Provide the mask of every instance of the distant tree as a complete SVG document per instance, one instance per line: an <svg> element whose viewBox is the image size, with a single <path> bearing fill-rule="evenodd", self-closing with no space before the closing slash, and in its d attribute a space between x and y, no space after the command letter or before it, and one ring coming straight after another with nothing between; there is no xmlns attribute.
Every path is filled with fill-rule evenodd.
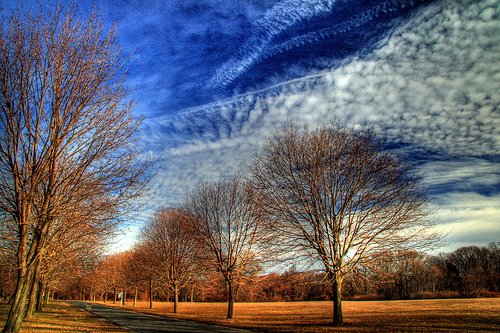
<svg viewBox="0 0 500 333"><path fill-rule="evenodd" d="M163 209L155 214L148 223L146 223L141 231L140 238L142 243L147 245L150 250L150 254L160 266L159 274L161 278L172 291L174 298L174 305L173 312L177 314L179 295L180 289L188 286L192 281L196 270L200 247L197 242L197 238L193 237L193 231L190 224L190 218L186 213L178 209Z"/></svg>
<svg viewBox="0 0 500 333"><path fill-rule="evenodd" d="M98 263L99 258L104 249L104 245L101 238L92 232L84 232L84 230L78 230L73 228L71 233L67 228L63 234L53 233L52 236L57 238L57 240L51 238L45 250L45 254L40 259L40 263L34 284L34 291L32 295L28 306L35 307L37 311L42 311L42 308L47 302L51 289L64 274L73 274L75 273L68 269L68 265L72 266L79 262L78 268L82 271L88 270ZM96 290L93 290L94 295Z"/></svg>
<svg viewBox="0 0 500 333"><path fill-rule="evenodd" d="M262 193L261 206L268 216L267 232L274 235L273 243L286 253L291 253L321 263L332 285L333 295L333 324L339 326L343 324L341 291L343 279L359 265L364 265L378 256L391 251L421 248L435 241L438 237L431 232L433 224L427 219L427 197L421 187L421 178L403 158L382 149L380 140L370 130L357 130L333 124L313 130L288 125L267 140L260 156L256 157L249 169L253 188Z"/></svg>
<svg viewBox="0 0 500 333"><path fill-rule="evenodd" d="M436 255L428 256L428 260L431 267L432 273L434 280L433 291L450 291L454 288L451 287L452 283L448 278L447 273L447 253L440 253Z"/></svg>
<svg viewBox="0 0 500 333"><path fill-rule="evenodd" d="M136 306L138 295L140 290L146 291L149 285L150 277L150 273L157 265L147 260L151 251L147 251L147 255L143 252L145 248L137 243L131 250L130 257L126 264L125 269L125 279L127 282L127 284L131 286L133 290L134 296L133 306Z"/></svg>
<svg viewBox="0 0 500 333"><path fill-rule="evenodd" d="M0 300L9 300L14 290L16 265L16 259L13 252L9 252L0 250Z"/></svg>
<svg viewBox="0 0 500 333"><path fill-rule="evenodd" d="M43 298L42 302L47 302L47 297L52 296L67 299L74 299L83 298L90 294L94 294L100 290L101 282L100 275L96 274L97 268L102 261L101 250L98 249L99 245L94 243L98 247L93 249L90 243L87 251L82 251L82 248L70 246L70 248L62 250L61 257L57 255L54 257L53 253L47 257L43 257L42 271L39 278L43 280L45 290L41 290L43 294Z"/></svg>
<svg viewBox="0 0 500 333"><path fill-rule="evenodd" d="M500 242L490 242L486 248L487 252L488 262L486 273L488 276L487 280L488 290L495 292L500 292Z"/></svg>
<svg viewBox="0 0 500 333"><path fill-rule="evenodd" d="M433 280L434 276L431 264L423 253L412 251L406 251L402 252L397 252L387 253L377 258L376 262L370 264L377 275L372 277L373 281L376 285L379 295L387 299L409 299L416 295L425 291L432 291Z"/></svg>
<svg viewBox="0 0 500 333"><path fill-rule="evenodd" d="M0 26L0 221L12 224L15 238L17 277L16 286L3 333L18 332L24 316L29 314L28 303L53 226L59 222L71 220L65 218L69 212L81 215L78 221L97 233L110 228L118 221L117 217L126 212L132 199L138 195L144 169L137 164L138 152L132 140L140 123L131 114L132 105L124 84L126 71L124 67L125 59L116 43L116 29L106 33L98 16L92 13L85 22L76 19L74 7L64 14L59 6L54 13L42 10L34 14L14 11L10 18L2 19Z"/></svg>
<svg viewBox="0 0 500 333"><path fill-rule="evenodd" d="M458 291L461 295L468 296L478 296L481 292L488 291L498 291L499 286L500 268L500 252L497 244L491 242L487 247L469 246L462 247L447 255L446 262L447 277L451 282L452 288Z"/></svg>
<svg viewBox="0 0 500 333"><path fill-rule="evenodd" d="M14 291L16 270L16 249L14 224L5 217L0 215L0 299L7 299L9 300Z"/></svg>
<svg viewBox="0 0 500 333"><path fill-rule="evenodd" d="M257 251L256 244L259 239L261 216L255 206L256 194L249 185L237 177L232 180L201 184L198 188L189 195L186 202L186 208L192 218L195 234L203 245L205 253L215 269L223 277L227 287L228 301L227 319L233 318L233 310L235 281L247 272L249 268L255 267Z"/></svg>
<svg viewBox="0 0 500 333"><path fill-rule="evenodd" d="M127 266L127 260L128 258L125 252L120 252L122 253L117 253L107 256L102 264L99 268L100 269L104 270L106 282L112 291L113 295L113 303L117 302L121 291L125 288L126 282L125 270Z"/></svg>
<svg viewBox="0 0 500 333"><path fill-rule="evenodd" d="M149 308L153 308L153 300L155 291L160 284L163 267L161 262L159 256L155 255L153 245L150 243L141 241L132 249L132 257L128 268L130 271L126 274L129 276L133 276L133 279L145 286L147 291L149 303Z"/></svg>

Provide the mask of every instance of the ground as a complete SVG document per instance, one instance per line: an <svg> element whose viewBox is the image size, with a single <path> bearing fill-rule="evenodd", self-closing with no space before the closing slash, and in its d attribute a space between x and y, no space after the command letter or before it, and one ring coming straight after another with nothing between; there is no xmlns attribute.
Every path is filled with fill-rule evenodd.
<svg viewBox="0 0 500 333"><path fill-rule="evenodd" d="M23 322L21 333L50 333L54 332L63 333L87 332L112 333L121 333L130 332L129 330L121 328L95 316L86 311L80 309L63 301L51 302L45 307L43 312L35 314L32 318ZM8 304L0 304L0 328L2 328L8 311Z"/></svg>
<svg viewBox="0 0 500 333"><path fill-rule="evenodd" d="M226 305L222 303L180 303L178 315L172 313L172 304L155 302L153 310L148 310L148 302L139 302L135 308L131 302L126 304L125 308L149 312L182 319L186 319L250 329L262 332L473 332L500 332L500 298L483 299L418 300L404 301L387 301L343 302L345 326L341 328L330 327L332 312L331 302L287 302L265 303L235 303L235 318L231 321L225 319ZM118 333L127 332L63 302L52 302L42 314L38 314L30 321L23 324L23 333L60 332L99 332ZM6 306L0 307L0 323L5 318ZM109 301L106 305L112 305Z"/></svg>
<svg viewBox="0 0 500 333"><path fill-rule="evenodd" d="M187 319L257 330L263 332L422 332L500 332L500 298L486 299L413 300L405 301L385 301L343 302L345 327L341 328L334 328L330 326L332 319L332 302L285 302L263 303L235 303L235 317L232 321L225 319L226 309L226 303L180 303L178 315L172 313L172 303L154 303L153 309L149 311L147 302L139 302L135 308L129 302L124 307L183 319Z"/></svg>

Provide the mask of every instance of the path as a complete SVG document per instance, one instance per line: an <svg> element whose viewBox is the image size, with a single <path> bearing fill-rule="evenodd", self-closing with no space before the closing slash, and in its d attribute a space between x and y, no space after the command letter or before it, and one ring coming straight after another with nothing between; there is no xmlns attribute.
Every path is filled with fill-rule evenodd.
<svg viewBox="0 0 500 333"><path fill-rule="evenodd" d="M138 333L182 332L195 333L206 333L210 332L229 333L250 333L250 331L239 329L213 325L199 323L192 321L169 318L141 313L103 305L78 301L72 301L71 303L109 321Z"/></svg>

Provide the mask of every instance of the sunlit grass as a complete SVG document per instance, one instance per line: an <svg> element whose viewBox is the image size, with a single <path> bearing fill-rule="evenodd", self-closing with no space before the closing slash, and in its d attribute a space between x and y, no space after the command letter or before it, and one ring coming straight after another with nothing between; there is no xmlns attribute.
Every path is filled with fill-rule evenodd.
<svg viewBox="0 0 500 333"><path fill-rule="evenodd" d="M129 330L121 328L103 319L96 317L88 312L62 301L58 302L51 302L45 307L43 312L37 313L29 319L23 321L21 333L44 333L55 332L66 333L91 332L96 333L100 332L111 333L117 333L130 332ZM3 327L7 315L8 309L7 304L0 304L0 327Z"/></svg>
<svg viewBox="0 0 500 333"><path fill-rule="evenodd" d="M179 304L179 314L172 314L172 303L155 302L151 311L148 302L139 302L135 308L128 302L123 308L127 308L172 317L258 330L264 332L471 332L500 332L500 298L486 299L415 300L407 301L385 301L343 302L345 327L335 328L330 326L333 311L331 302L281 302L259 303L235 303L235 317L232 321L225 319L227 309L225 303L197 303L183 302Z"/></svg>
<svg viewBox="0 0 500 333"><path fill-rule="evenodd" d="M171 317L252 329L263 332L440 332L500 332L500 298L486 299L415 300L409 301L386 301L344 302L344 317L346 325L342 328L331 327L332 307L331 302L282 302L260 303L235 303L235 320L225 320L226 303L194 303L184 302L180 303L178 314L172 314L172 303L155 302L152 310L148 309L149 302L139 302L135 308L130 301L123 307ZM122 333L127 331L65 302L52 302L41 312L23 323L22 333L67 332L91 332ZM6 304L0 304L0 325L3 325L8 309ZM106 305L113 305L109 301Z"/></svg>

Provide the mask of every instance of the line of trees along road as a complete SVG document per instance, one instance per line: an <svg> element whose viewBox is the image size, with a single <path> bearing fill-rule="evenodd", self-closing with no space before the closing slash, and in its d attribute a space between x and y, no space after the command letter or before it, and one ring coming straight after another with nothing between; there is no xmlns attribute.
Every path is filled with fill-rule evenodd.
<svg viewBox="0 0 500 333"><path fill-rule="evenodd" d="M14 11L8 16L2 15L0 34L0 249L13 278L9 314L2 333L18 332L23 318L30 316L36 307L41 308L51 282L78 263L83 265L103 250L107 237L113 234L119 218L130 209L129 202L139 194L145 168L135 163L138 152L132 143L140 122L132 117L128 92L124 85L125 73L125 60L116 44L115 29L106 32L98 16L92 13L84 22L75 16L76 8L69 8L65 13L60 6L54 11L42 10L32 13Z"/></svg>
<svg viewBox="0 0 500 333"><path fill-rule="evenodd" d="M343 297L352 300L442 298L459 297L498 297L500 293L500 244L492 243L485 247L470 246L462 247L450 253L443 253L432 255L414 251L387 253L368 267L359 267L345 279L342 290ZM60 298L78 298L113 302L116 294L126 290L127 302L144 301L174 301L174 296L167 282L162 276L163 267L144 264L150 271L139 271L135 263L137 253L143 251L139 246L130 251L108 256L97 266L81 275L75 274L72 280L58 286L56 296ZM282 272L266 273L251 266L234 284L234 300L240 302L309 301L318 301L331 300L331 286L324 271L318 270L301 271L295 265ZM193 274L189 282L179 289L178 296L183 302L198 301L217 302L226 301L228 291L225 287L224 278L213 268L206 266ZM153 281L153 287L150 291L150 281ZM2 284L2 288L7 288L8 284ZM199 262L196 267L201 267Z"/></svg>
<svg viewBox="0 0 500 333"><path fill-rule="evenodd" d="M142 190L146 165L139 164L134 137L140 123L131 114L132 103L125 87L125 59L116 43L115 29L106 33L98 16L92 13L86 21L80 21L72 14L74 7L64 13L60 7L55 10L26 14L18 11L0 22L0 245L3 269L11 276L10 310L3 332L19 332L21 321L41 303L50 287L60 289L62 285L90 286L94 298L99 287L104 298L112 291L114 302L126 299L132 285L136 296L141 284L148 286L150 298L160 284L167 285L176 301L180 291L190 286L193 300L195 290L218 284L227 296L228 305L227 318L233 318L233 303L240 286L250 282L257 272L271 264L295 262L301 267L314 267L323 273L333 304L333 324L342 326L342 292L349 278L361 275L393 255L432 247L441 237L433 231L434 221L428 219L427 196L421 185L421 177L405 159L382 148L382 140L369 130L357 130L334 123L312 130L289 124L268 138L261 152L242 173L246 176L201 184L187 196L182 206L158 212L142 232L140 242L134 251L104 260L94 276L86 274L118 223Z"/></svg>
<svg viewBox="0 0 500 333"><path fill-rule="evenodd" d="M160 210L142 230L139 244L131 252L110 257L90 277L92 284L79 286L92 294L113 292L114 296L146 289L151 303L155 294L168 300L173 295L175 313L179 296L184 299L219 300L223 297L228 303L227 318L233 318L233 300L266 300L331 299L334 305L333 324L342 325L342 295L358 295L360 286L366 295L390 290L388 281L401 275L404 297L414 294L412 278L403 274L402 263L428 265L415 251L433 246L440 238L432 229L434 221L427 219L427 198L420 186L421 178L402 158L383 150L379 139L370 130L356 130L333 123L314 130L288 125L268 138L262 153L253 160L245 178L237 177L201 184L187 196L182 207ZM294 263L303 270L315 268L314 272L288 272L264 275L262 271L278 264L287 265ZM107 266L115 267L98 279L100 270ZM129 264L111 265L127 256ZM121 279L115 276L121 271Z"/></svg>

